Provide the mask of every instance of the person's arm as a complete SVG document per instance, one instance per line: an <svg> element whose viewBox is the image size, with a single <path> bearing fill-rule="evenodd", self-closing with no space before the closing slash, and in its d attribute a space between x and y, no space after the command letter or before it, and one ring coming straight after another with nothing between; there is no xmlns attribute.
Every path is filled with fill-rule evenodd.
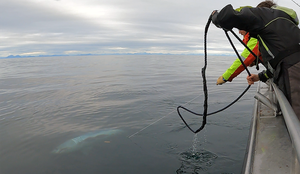
<svg viewBox="0 0 300 174"><path fill-rule="evenodd" d="M242 64L238 58L237 58L230 67L231 68L228 68L222 76L218 78L217 82L217 86L218 85L225 83L226 81L230 81L230 82L243 71L245 70L244 66ZM248 49L246 48L245 48L241 55L241 58L244 59L244 64L247 66L249 66L252 62L256 60L256 57L250 53ZM257 39L253 38L252 38L248 41L247 45L256 55L258 54L259 56L258 44Z"/></svg>
<svg viewBox="0 0 300 174"><path fill-rule="evenodd" d="M258 74L259 78L260 81L265 82L270 78L274 77L273 76L268 70L264 70Z"/></svg>
<svg viewBox="0 0 300 174"><path fill-rule="evenodd" d="M249 76L246 78L248 82L249 86L250 85L254 84L254 82L259 81L265 82L270 78L272 77L269 71L266 71L264 70L258 74L251 74L251 76Z"/></svg>
<svg viewBox="0 0 300 174"><path fill-rule="evenodd" d="M260 17L256 15L253 11L255 11L255 8L251 8L251 9L247 7L243 8L240 12L234 10L232 6L233 5L228 4L230 5L225 6L220 12L216 11L213 12L212 17L212 22L218 27L223 28L227 30L231 30L232 28L236 28L247 31L256 31L261 29L264 27Z"/></svg>
<svg viewBox="0 0 300 174"><path fill-rule="evenodd" d="M246 69L244 67L242 64L239 59L236 59L234 63L232 65L223 75L224 79L228 80L226 81L231 81L242 72ZM248 67L252 62L256 60L256 57L250 53L250 51L246 48L245 48L242 53L241 56L242 59L244 59L244 64ZM260 54L258 48L258 43L257 39L253 38L252 38L248 41L247 45L252 51L253 52L257 55L258 54Z"/></svg>

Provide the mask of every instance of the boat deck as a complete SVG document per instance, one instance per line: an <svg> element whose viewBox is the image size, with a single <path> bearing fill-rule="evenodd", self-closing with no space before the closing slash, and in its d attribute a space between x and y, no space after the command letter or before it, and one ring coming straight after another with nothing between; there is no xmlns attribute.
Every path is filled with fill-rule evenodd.
<svg viewBox="0 0 300 174"><path fill-rule="evenodd" d="M278 114L272 109L264 104L259 100L256 100L254 109L253 114L253 122L251 127L248 148L248 153L245 158L244 173L263 174L286 174L299 173L299 167L290 136L286 126L284 118L282 115ZM269 88L271 87L261 82L258 86L258 92L267 98L272 103L276 103L274 92Z"/></svg>

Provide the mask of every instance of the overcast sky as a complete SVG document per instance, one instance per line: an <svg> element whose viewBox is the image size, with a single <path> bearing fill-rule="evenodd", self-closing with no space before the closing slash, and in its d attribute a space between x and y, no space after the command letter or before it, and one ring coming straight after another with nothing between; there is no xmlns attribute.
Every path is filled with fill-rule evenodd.
<svg viewBox="0 0 300 174"><path fill-rule="evenodd" d="M5 57L10 55L33 56L41 55L82 54L125 53L139 53L143 52L152 53L193 54L203 53L204 29L209 16L214 9L218 10L228 4L232 4L234 8L247 5L255 6L262 0L254 0L250 1L238 0L227 1L223 0L0 0L0 57ZM232 49L222 30L211 24L208 35L208 43L209 53L228 53L233 54ZM277 0L276 3L281 6L292 8L300 15L300 7L295 4L292 0ZM242 45L238 45L239 50L243 49ZM295 2L300 3L300 0L294 0Z"/></svg>

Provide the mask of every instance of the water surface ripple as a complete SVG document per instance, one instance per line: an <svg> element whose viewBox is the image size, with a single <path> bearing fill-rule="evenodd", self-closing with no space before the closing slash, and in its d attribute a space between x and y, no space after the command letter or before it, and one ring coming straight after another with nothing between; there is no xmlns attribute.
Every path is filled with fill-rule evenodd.
<svg viewBox="0 0 300 174"><path fill-rule="evenodd" d="M255 86L235 105L223 112L209 117L205 130L197 135L199 143L194 147L196 151L191 150L194 135L186 128L176 113L176 106L184 104L196 112L203 112L203 97L201 71L203 64L203 56L174 55L144 55L112 56L78 56L0 59L0 140L1 144L0 153L0 174L6 174L17 173L44 174L121 173L155 173L159 174L174 173L240 173L246 146L254 98ZM209 112L219 109L235 99L247 86L245 78L246 72L230 83L220 86L215 85L216 80L226 69L235 58L228 56L209 56L207 74L209 98ZM198 128L203 120L186 112L182 114L193 128ZM53 153L53 149L64 143L77 137L76 143L67 145L68 153ZM104 132L107 128L122 130L116 134L111 131ZM94 131L96 134L87 134ZM82 137L87 135L91 137Z"/></svg>

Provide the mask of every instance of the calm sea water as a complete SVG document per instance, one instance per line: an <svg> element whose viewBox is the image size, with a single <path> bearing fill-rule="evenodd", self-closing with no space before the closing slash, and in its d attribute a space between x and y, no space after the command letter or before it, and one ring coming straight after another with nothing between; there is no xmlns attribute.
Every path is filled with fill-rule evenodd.
<svg viewBox="0 0 300 174"><path fill-rule="evenodd" d="M204 130L195 135L186 128L177 114L176 109L177 105L183 105L199 113L203 113L203 98L201 69L203 65L203 56L153 56L132 55L128 56L86 56L9 59L0 59L0 174L115 174L119 173L144 174L196 173L203 174L239 174L242 168L254 101L253 96L257 86L252 87L239 102L223 112L207 117L207 124ZM235 99L247 86L245 78L245 72L232 82L221 86L215 86L216 80L230 65L236 57L224 56L208 56L207 76L209 97L209 112L222 108ZM190 114L186 112L181 112L194 129L201 126L202 118ZM70 146L64 147L54 153L55 148L69 140ZM249 71L256 72L255 68Z"/></svg>

